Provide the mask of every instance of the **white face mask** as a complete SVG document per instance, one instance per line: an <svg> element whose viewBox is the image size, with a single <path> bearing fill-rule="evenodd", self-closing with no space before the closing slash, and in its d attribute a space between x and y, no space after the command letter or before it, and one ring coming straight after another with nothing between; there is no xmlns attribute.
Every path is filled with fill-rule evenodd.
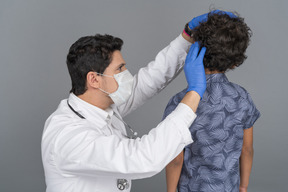
<svg viewBox="0 0 288 192"><path fill-rule="evenodd" d="M131 96L133 87L133 83L134 79L131 73L126 69L126 70L117 74L114 74L114 76L104 75L105 74L96 73L98 74L109 77L114 78L118 84L118 88L115 92L111 93L108 92L103 90L104 89L98 88L98 89L105 93L109 95L109 96L115 104L117 106L119 106L127 101L130 96Z"/></svg>

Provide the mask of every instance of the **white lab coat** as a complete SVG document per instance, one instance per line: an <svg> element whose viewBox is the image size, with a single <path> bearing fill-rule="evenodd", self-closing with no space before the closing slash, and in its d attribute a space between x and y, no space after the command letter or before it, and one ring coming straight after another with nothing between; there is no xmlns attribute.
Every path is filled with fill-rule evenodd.
<svg viewBox="0 0 288 192"><path fill-rule="evenodd" d="M122 117L134 110L160 91L179 73L183 66L190 44L180 35L165 48L156 56L155 61L150 62L146 67L140 69L138 73L134 77L133 92L127 103L119 107L112 106L108 110L103 110L92 105L82 100L73 94L70 94L68 99L69 103L75 110L87 119L82 119L75 114L67 105L67 99L62 100L58 108L46 121L42 138L42 157L45 173L45 178L47 187L46 192L93 192L112 192L120 191L117 187L117 179L127 179L129 182L129 189L125 189L124 192L129 192L131 188L131 179L138 179L152 176L159 172L174 158L181 152L186 145L192 143L192 139L188 128L189 128L196 116L194 112L187 105L180 103L174 111L154 129L151 130L148 134L136 139L128 139L124 136L126 132L123 122L117 118L114 114Z"/></svg>

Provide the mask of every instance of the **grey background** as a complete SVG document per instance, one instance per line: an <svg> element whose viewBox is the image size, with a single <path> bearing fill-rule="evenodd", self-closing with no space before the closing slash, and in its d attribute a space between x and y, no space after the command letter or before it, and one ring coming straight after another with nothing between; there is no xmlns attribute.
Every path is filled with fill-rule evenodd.
<svg viewBox="0 0 288 192"><path fill-rule="evenodd" d="M212 7L238 12L244 17L254 33L251 44L247 51L248 59L242 66L234 71L228 72L228 76L230 80L243 86L250 92L255 103L262 115L255 125L254 138L255 156L253 169L250 182L249 191L254 192L286 191L288 154L287 149L287 81L286 75L287 71L288 37L288 13L287 9L288 1L284 0L216 0L148 0L144 1L120 0L45 1L33 0L20 1L12 0L0 0L0 57L1 61L0 80L0 115L0 192L12 192L21 191L34 192L45 191L45 182L41 159L40 146L41 136L45 120L54 111L61 100L67 97L70 89L70 81L65 62L67 52L71 44L82 36L107 33L121 37L124 41L123 55L130 71L134 74L142 67L152 60L156 54L182 31L184 24L196 16L209 11ZM158 124L161 119L165 107L170 97L187 86L183 73L160 94L125 119L132 126L142 135ZM166 191L165 176L163 172L151 178L134 181L132 191Z"/></svg>

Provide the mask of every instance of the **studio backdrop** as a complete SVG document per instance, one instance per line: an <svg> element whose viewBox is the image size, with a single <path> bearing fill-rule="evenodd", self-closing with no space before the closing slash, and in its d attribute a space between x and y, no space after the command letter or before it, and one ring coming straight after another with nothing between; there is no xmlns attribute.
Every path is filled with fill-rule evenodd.
<svg viewBox="0 0 288 192"><path fill-rule="evenodd" d="M66 56L72 43L82 36L101 34L109 34L120 37L125 41L122 52L128 68L133 74L153 60L157 53L181 33L185 24L195 16L205 13L214 8L230 11L236 11L242 16L253 31L251 43L247 51L248 58L243 65L236 70L227 73L229 80L245 87L252 97L262 116L254 126L254 146L255 152L253 168L250 181L249 192L283 192L288 190L286 186L288 175L287 163L288 159L287 103L288 91L287 87L288 21L288 1L284 0L185 0L148 0L144 1L126 0L64 0L60 1L52 0L0 0L0 60L1 64L0 79L0 192L36 192L45 191L45 181L41 157L41 137L45 120L57 107L60 101L68 97L71 86L70 78L66 66ZM140 135L146 134L161 121L165 107L171 96L180 91L186 86L186 80L182 72L167 88L125 119ZM158 191L166 191L165 174L163 170L161 173L151 178L133 181L132 191L137 192Z"/></svg>

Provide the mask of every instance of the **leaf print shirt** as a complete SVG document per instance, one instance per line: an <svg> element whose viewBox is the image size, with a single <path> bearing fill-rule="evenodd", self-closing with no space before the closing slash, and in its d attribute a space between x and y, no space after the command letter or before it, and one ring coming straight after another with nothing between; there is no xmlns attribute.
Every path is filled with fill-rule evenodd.
<svg viewBox="0 0 288 192"><path fill-rule="evenodd" d="M239 163L239 159L242 149L244 129L252 127L255 121L259 118L260 114L246 90L239 85L229 82L224 73L206 75L207 87L202 99L199 104L197 111L197 117L190 128L191 135L194 142L184 148L184 162L178 186L178 192L184 192L238 192L240 183ZM182 100L186 93L186 88L171 98L165 110L163 119L173 111Z"/></svg>

